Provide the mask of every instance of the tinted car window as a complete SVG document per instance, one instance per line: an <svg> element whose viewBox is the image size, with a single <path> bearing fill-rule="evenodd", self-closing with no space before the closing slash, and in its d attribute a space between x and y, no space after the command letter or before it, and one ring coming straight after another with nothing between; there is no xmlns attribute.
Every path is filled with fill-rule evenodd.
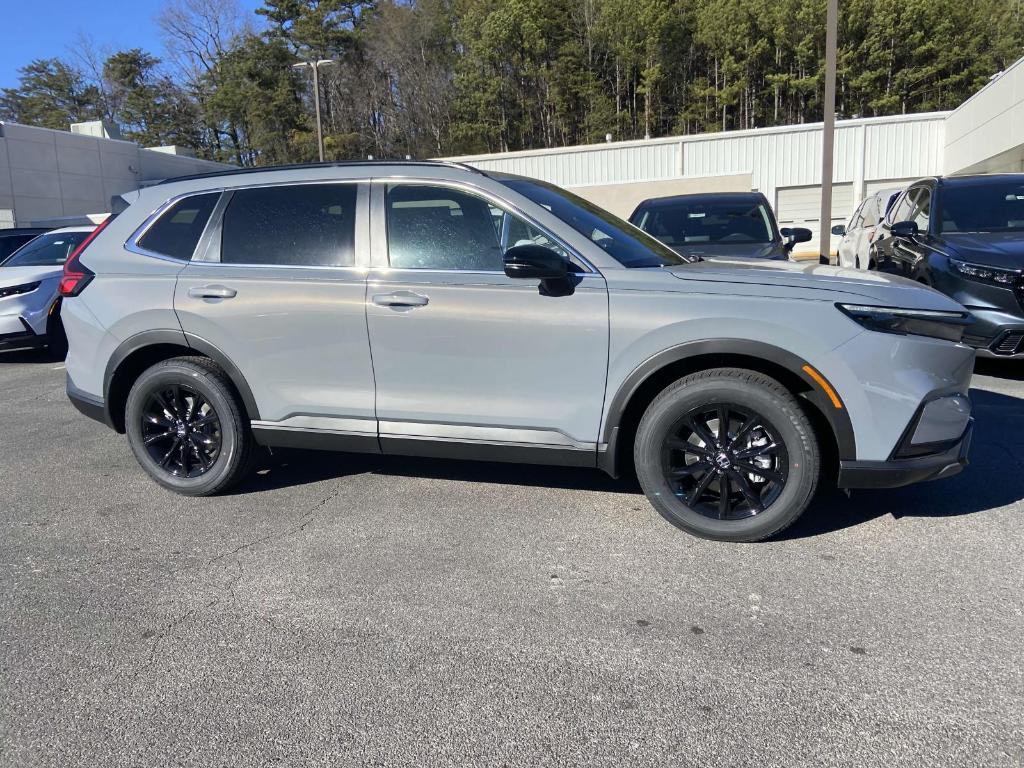
<svg viewBox="0 0 1024 768"><path fill-rule="evenodd" d="M891 213L890 223L894 223L909 220L912 209L912 194L916 193L916 189L912 189L903 194L903 195L894 206Z"/></svg>
<svg viewBox="0 0 1024 768"><path fill-rule="evenodd" d="M219 192L186 197L171 205L137 242L140 247L152 252L178 259L187 260L191 259L207 221L219 197Z"/></svg>
<svg viewBox="0 0 1024 768"><path fill-rule="evenodd" d="M222 229L221 262L235 264L305 266L348 266L354 263L354 224L358 186L348 183L289 185L236 190L224 213Z"/></svg>
<svg viewBox="0 0 1024 768"><path fill-rule="evenodd" d="M1001 232L1024 231L1024 185L1019 181L993 181L989 183L942 187L939 192L940 232Z"/></svg>
<svg viewBox="0 0 1024 768"><path fill-rule="evenodd" d="M502 219L486 201L476 196L446 187L423 185L394 185L387 189L387 222L390 265L394 267L412 269L440 269L490 271L503 271L503 250L501 246Z"/></svg>
<svg viewBox="0 0 1024 768"><path fill-rule="evenodd" d="M39 233L33 234L11 235L10 236L0 235L0 264L9 256L24 245L39 235Z"/></svg>
<svg viewBox="0 0 1024 768"><path fill-rule="evenodd" d="M691 263L693 259L679 255L650 235L594 204L554 185L530 179L498 176L502 183L547 209L566 224L598 245L621 264L627 267L653 267Z"/></svg>
<svg viewBox="0 0 1024 768"><path fill-rule="evenodd" d="M766 207L763 203L746 200L705 200L698 200L653 202L646 205L636 223L642 229L668 245L677 245L703 243L770 243L774 241L774 233Z"/></svg>
<svg viewBox="0 0 1024 768"><path fill-rule="evenodd" d="M87 230L79 232L50 233L39 236L14 253L3 265L4 267L25 266L60 266L64 264L73 250L90 234Z"/></svg>
<svg viewBox="0 0 1024 768"><path fill-rule="evenodd" d="M930 214L931 200L931 191L927 188L920 188L914 198L914 205L910 220L914 221L921 232L926 232L928 228Z"/></svg>

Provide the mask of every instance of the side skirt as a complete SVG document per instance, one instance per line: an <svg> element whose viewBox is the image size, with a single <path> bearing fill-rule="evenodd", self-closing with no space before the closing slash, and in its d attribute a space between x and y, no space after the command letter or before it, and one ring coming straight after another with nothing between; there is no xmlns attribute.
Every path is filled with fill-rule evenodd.
<svg viewBox="0 0 1024 768"><path fill-rule="evenodd" d="M392 437L350 432L274 427L254 423L252 428L255 439L261 446L301 449L483 461L582 467L598 467L598 452L593 448L578 448L545 445L415 437Z"/></svg>

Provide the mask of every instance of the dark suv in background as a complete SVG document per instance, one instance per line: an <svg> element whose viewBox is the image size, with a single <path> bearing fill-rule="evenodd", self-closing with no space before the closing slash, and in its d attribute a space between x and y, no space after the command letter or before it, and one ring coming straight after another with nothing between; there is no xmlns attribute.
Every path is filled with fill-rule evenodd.
<svg viewBox="0 0 1024 768"><path fill-rule="evenodd" d="M912 184L893 205L881 226L882 230L874 245L876 262L884 269L935 287L969 309L975 321L965 329L964 341L977 348L979 356L1024 358L1024 173L974 176L925 178Z"/></svg>
<svg viewBox="0 0 1024 768"><path fill-rule="evenodd" d="M813 233L803 228L778 228L773 211L763 194L755 192L742 193L703 193L648 199L639 204L630 217L630 222L658 239L681 255L693 257L747 257L785 260L796 243L810 241Z"/></svg>

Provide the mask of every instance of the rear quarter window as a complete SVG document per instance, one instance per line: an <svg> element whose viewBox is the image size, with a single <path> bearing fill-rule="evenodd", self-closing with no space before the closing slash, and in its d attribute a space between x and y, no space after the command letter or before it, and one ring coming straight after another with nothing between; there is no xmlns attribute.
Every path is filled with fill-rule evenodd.
<svg viewBox="0 0 1024 768"><path fill-rule="evenodd" d="M199 240L219 197L219 193L206 193L185 197L172 204L138 240L137 245L144 250L164 256L187 261L191 259Z"/></svg>

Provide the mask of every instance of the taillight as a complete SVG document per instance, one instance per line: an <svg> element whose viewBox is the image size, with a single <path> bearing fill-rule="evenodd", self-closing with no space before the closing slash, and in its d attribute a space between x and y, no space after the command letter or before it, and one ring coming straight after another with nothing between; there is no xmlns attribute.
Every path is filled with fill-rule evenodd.
<svg viewBox="0 0 1024 768"><path fill-rule="evenodd" d="M93 272L79 262L79 258L87 247L111 221L115 217L111 215L100 224L87 236L71 254L65 263L63 269L63 274L59 286L59 294L64 297L74 297L81 293L94 276Z"/></svg>

